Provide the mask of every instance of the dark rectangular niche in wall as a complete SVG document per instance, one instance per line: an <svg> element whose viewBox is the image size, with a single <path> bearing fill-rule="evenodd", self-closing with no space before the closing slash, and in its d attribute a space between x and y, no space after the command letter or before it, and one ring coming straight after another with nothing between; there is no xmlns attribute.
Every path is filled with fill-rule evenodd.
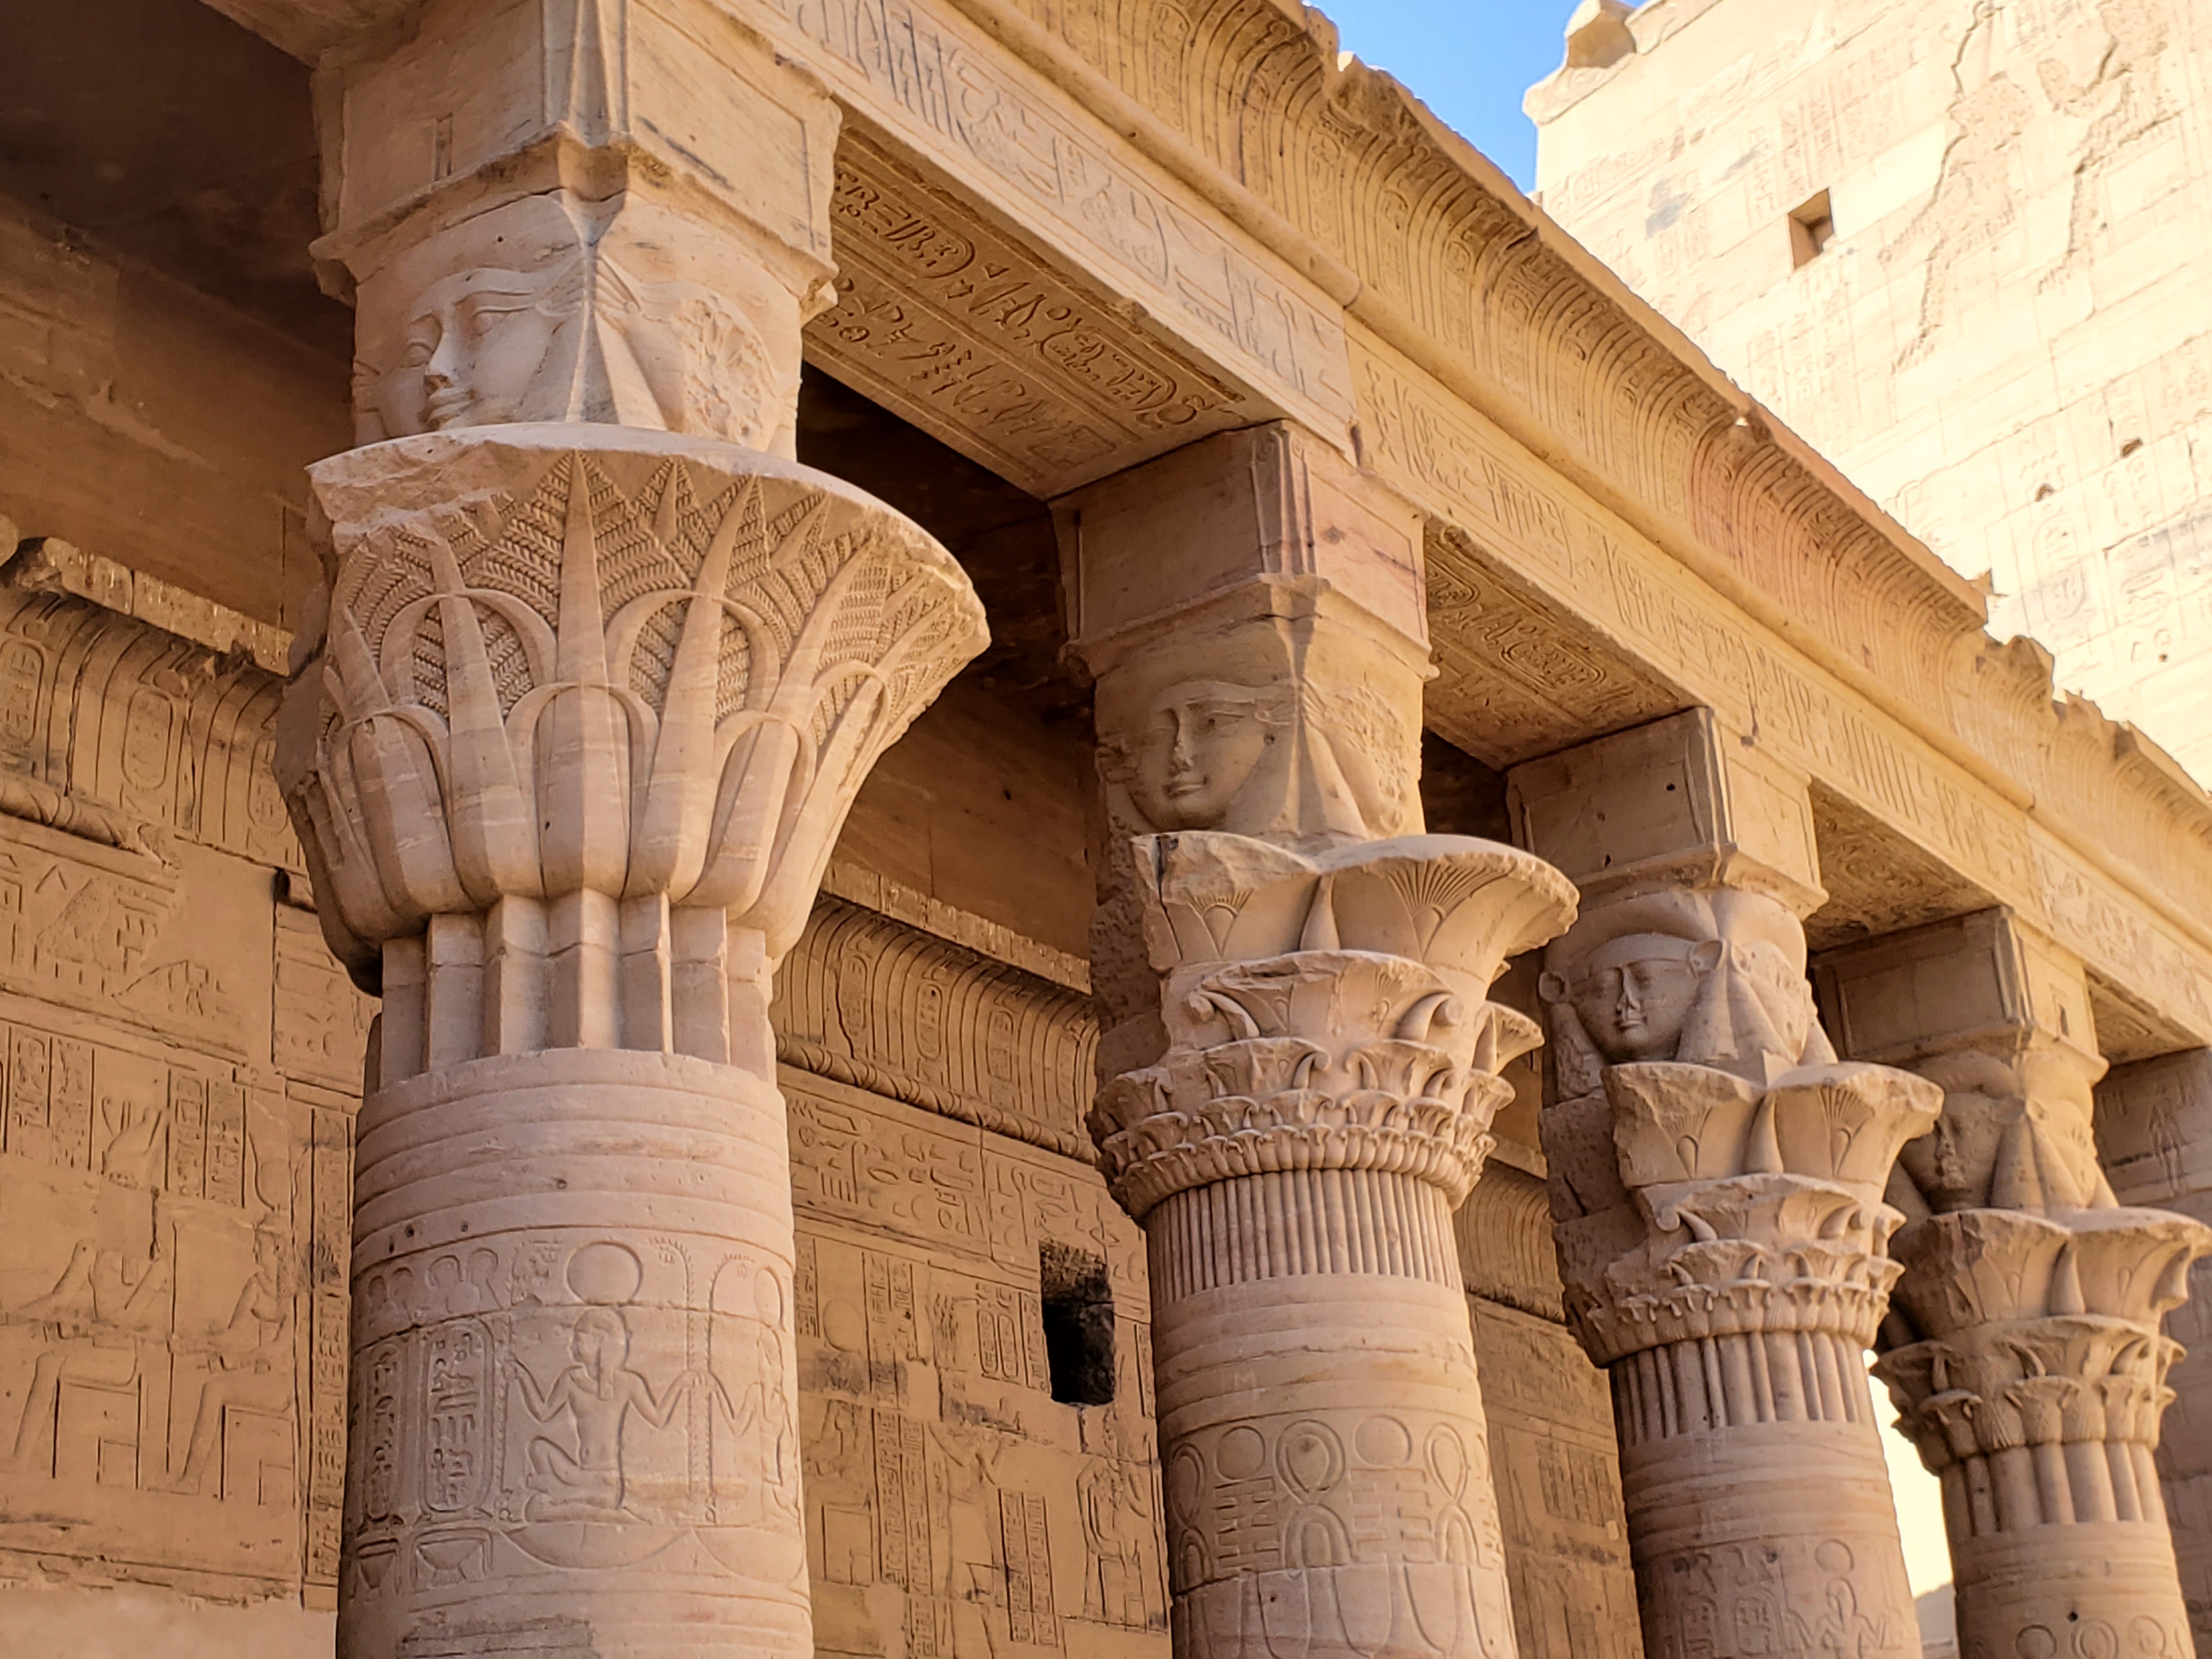
<svg viewBox="0 0 2212 1659"><path fill-rule="evenodd" d="M1105 1260L1073 1247L1050 1242L1041 1244L1039 1255L1042 1315L1052 1396L1058 1402L1083 1406L1111 1404L1115 1389L1115 1316Z"/></svg>
<svg viewBox="0 0 2212 1659"><path fill-rule="evenodd" d="M1824 252L1835 237L1836 231L1828 191L1824 189L1791 212L1789 218L1794 268L1802 268Z"/></svg>

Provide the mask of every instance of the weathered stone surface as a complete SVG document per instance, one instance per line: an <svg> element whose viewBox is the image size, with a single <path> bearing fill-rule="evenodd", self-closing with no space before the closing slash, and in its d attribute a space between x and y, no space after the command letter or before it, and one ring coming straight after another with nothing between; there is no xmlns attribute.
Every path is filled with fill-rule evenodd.
<svg viewBox="0 0 2212 1659"><path fill-rule="evenodd" d="M1504 1655L1515 1640L1504 1540L1450 1212L1465 1200L1492 1144L1489 1124L1514 1090L1498 1073L1540 1040L1533 1021L1490 996L1507 958L1553 935L1574 912L1569 884L1535 857L1486 840L1419 835L1419 686L1425 674L1419 543L1404 507L1294 431L1267 428L1212 440L1057 502L1076 647L1098 680L1099 764L1109 838L1093 956L1107 1020L1091 1124L1115 1195L1146 1226L1155 1290L1155 1344L1170 1570L1179 1651L1226 1659L1282 1638L1326 1650L1358 1643L1393 1656ZM1194 550L1164 580L1152 550L1166 538ZM1380 1513L1369 1493L1401 1494Z"/></svg>
<svg viewBox="0 0 2212 1659"><path fill-rule="evenodd" d="M362 1115L356 1181L356 1309L344 1638L352 1652L382 1654L423 1638L519 1640L526 1629L613 1651L660 1651L740 1630L763 1651L805 1650L809 1612L797 1459L788 1156L767 1018L770 975L799 935L842 818L867 768L982 638L974 598L942 548L878 503L792 463L711 441L580 424L501 427L391 441L323 464L315 480L335 544L325 631L294 685L280 763L337 949L384 991L376 1087Z"/></svg>
<svg viewBox="0 0 2212 1659"><path fill-rule="evenodd" d="M123 1585L239 1602L277 1599L324 1613L334 1605L344 1462L346 1213L353 1120L371 1005L347 983L290 896L306 889L267 768L278 688L273 675L228 649L252 624L210 607L179 617L155 582L33 543L0 570L0 667L9 686L0 734L0 1204L11 1219L0 1248L0 1629L33 1646L74 1626L87 1650L168 1626L163 1640L188 1651L202 1627L176 1597L124 1596ZM296 1615L236 1622L276 1651L328 1650L327 1622ZM128 614L132 607L200 625L197 640ZM38 1579L68 1595L15 1588Z"/></svg>
<svg viewBox="0 0 2212 1659"><path fill-rule="evenodd" d="M1742 0L1716 5L1668 0L1624 20L1620 46L1600 60L1570 46L1563 69L1529 94L1540 129L1538 178L1547 210L1963 574L1990 574L1994 631L2027 633L2051 653L2059 684L2139 725L2201 777L2212 763L2203 662L2185 644L2206 626L2205 487L2185 458L2202 443L2208 359L2191 238L2205 182L2195 155L2209 40L2194 8L2169 0L2124 0L2070 7ZM1826 204L1830 240L1818 250L1791 223L1808 202Z"/></svg>
<svg viewBox="0 0 2212 1659"><path fill-rule="evenodd" d="M46 458L97 548L305 628L316 676L289 733L321 883L307 881L269 782L270 642L235 618L158 621L167 590L81 568L52 541L15 574L0 666L0 808L46 866L15 908L33 1032L345 1111L367 1006L259 880L272 866L386 994L379 1091L362 1121L363 1249L349 1264L332 1164L343 1148L283 1142L312 1172L319 1290L246 1354L279 1272L255 1255L266 1226L206 1267L167 1338L126 1334L172 1388L165 1474L281 1485L272 1403L289 1354L298 1578L173 1566L175 1495L50 1478L4 1571L135 1586L79 1626L80 1644L289 1641L221 1600L316 1597L337 1567L343 1286L360 1274L346 1638L354 1654L681 1650L689 1641L878 1656L1638 1652L1629 1534L1688 1564L1656 1598L1661 1651L1885 1651L1901 1641L1861 1395L1849 1384L1893 1267L1893 1140L1929 1098L1877 1065L1834 1061L1802 988L1806 912L1821 944L2017 905L2095 974L2081 1000L2109 1054L2136 1060L2212 1036L2204 801L2160 757L1978 634L1984 608L1389 84L1276 0L225 0L317 58L326 161L323 276L356 304L364 450L331 465L325 512L343 613L290 603L317 562L271 487L313 433L343 433L343 373L319 402L172 283L252 308L254 252L313 198L305 143L272 153L263 214L198 174L205 147L0 145L0 190L103 185L86 264L67 228L37 222L0 267L13 419L0 483L52 517L20 457ZM856 390L817 401L809 455L902 510L966 567L1008 642L852 788L957 654L861 625L870 605L960 586L921 534L792 463L802 353ZM54 1241L87 1212L18 1182L42 1225L0 1279L0 1354L60 1376L55 1444L80 1447L93 1376ZM228 82L131 68L159 28L56 82L78 133L217 118ZM1498 956L1558 928L1573 896L1525 855L1424 831L1419 761L1480 762L1452 828L1504 836L1504 784L1521 768L1530 843L1572 868L1589 923L1547 963ZM1571 72L1640 58L1676 6L1580 8ZM1549 1020L1589 1144L1547 1167L1533 1036ZM246 232L225 267L134 262L162 245L156 220ZM114 878L122 946L72 917L67 865ZM53 1594L0 1607L16 1644L67 1649ZM1593 1197L1562 1281L1546 1181ZM2073 1149L2014 1160L2049 1196L2087 1191ZM1012 482L979 490L888 409ZM1565 1320L1607 1357L1620 1431ZM210 1088L198 1206L228 1131ZM2021 1115L1954 1115L1977 1150Z"/></svg>
<svg viewBox="0 0 2212 1659"><path fill-rule="evenodd" d="M2095 1129L2100 1159L2119 1203L2170 1210L2201 1222L2212 1221L2212 1172L2205 1164L2211 1146L2203 1115L2212 1101L2212 1082L2204 1050L2193 1051L2112 1068L2097 1086ZM2189 1300L2167 1310L2164 1331L2184 1346L2165 1378L2174 1396L2160 1422L2154 1456L2193 1636L2200 1650L2212 1648L2212 1328L2206 1325L2206 1310L2212 1307L2212 1270L2202 1257L2191 1269Z"/></svg>

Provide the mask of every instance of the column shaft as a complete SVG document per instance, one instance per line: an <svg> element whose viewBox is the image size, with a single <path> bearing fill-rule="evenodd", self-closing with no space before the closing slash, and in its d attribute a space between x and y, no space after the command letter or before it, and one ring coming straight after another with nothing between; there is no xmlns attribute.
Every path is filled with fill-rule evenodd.
<svg viewBox="0 0 2212 1659"><path fill-rule="evenodd" d="M1422 1181L1382 1170L1287 1170L1190 1189L1166 1200L1146 1221L1157 1297L1155 1350L1179 1642L1192 1655L1267 1653L1285 1636L1316 1650L1383 1638L1376 1653L1492 1653L1511 1630L1496 1505L1488 1480L1487 1439L1470 1341L1455 1338L1458 1277L1443 1194Z"/></svg>
<svg viewBox="0 0 2212 1659"><path fill-rule="evenodd" d="M1096 676L1107 825L1094 961L1107 1023L1094 1126L1117 1197L1146 1225L1153 1281L1153 1332L1176 1652L1191 1659L1362 1654L1382 1659L1506 1659L1514 1639L1498 1507L1451 1214L1480 1172L1492 1117L1510 1092L1496 1071L1538 1039L1530 1022L1488 1000L1506 955L1547 939L1571 914L1571 890L1539 860L1489 842L1419 834L1419 684L1427 672L1418 521L1315 441L1281 427L1212 439L1059 503L1079 645Z"/></svg>

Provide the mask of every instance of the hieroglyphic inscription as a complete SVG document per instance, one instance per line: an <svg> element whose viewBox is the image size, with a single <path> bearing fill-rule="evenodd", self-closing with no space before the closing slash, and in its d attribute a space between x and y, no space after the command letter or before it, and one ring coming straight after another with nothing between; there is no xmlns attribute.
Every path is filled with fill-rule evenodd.
<svg viewBox="0 0 2212 1659"><path fill-rule="evenodd" d="M809 1553L818 1651L874 1655L894 1639L910 1655L955 1659L972 1652L1078 1653L1104 1628L1137 1634L1166 1654L1166 1603L1142 1257L1135 1232L1088 1167L787 1067L782 1080L791 1108L799 1248L793 1280ZM1039 1251L1046 1243L1076 1248L1106 1261L1115 1306L1115 1387L1109 1404L1077 1407L1053 1399L1040 1301Z"/></svg>
<svg viewBox="0 0 2212 1659"><path fill-rule="evenodd" d="M1628 1659L1635 1654L1636 1605L1609 1401L1603 1376L1587 1361L1563 1326L1480 1298L1470 1298L1475 1345L1482 1372L1519 1653L1526 1659Z"/></svg>
<svg viewBox="0 0 2212 1659"><path fill-rule="evenodd" d="M267 768L275 676L34 576L24 586L21 558L0 588L0 659L10 696L0 735L0 1576L172 1584L222 1597L298 1595L311 1607L334 1605L343 1479L351 1129L368 1004L332 969L311 915L276 905L272 866L298 861Z"/></svg>
<svg viewBox="0 0 2212 1659"><path fill-rule="evenodd" d="M1080 1121L1091 1068L1097 1024L1087 1001L1065 988L842 900L824 896L778 974L773 1015L781 1052L789 1063L1067 1155L1087 1158L1090 1145Z"/></svg>
<svg viewBox="0 0 2212 1659"><path fill-rule="evenodd" d="M0 682L8 714L0 721L0 811L59 824L112 844L139 844L148 826L259 861L297 869L301 860L270 769L279 677L240 655L227 655L68 592L33 553L19 553L0 570Z"/></svg>
<svg viewBox="0 0 2212 1659"><path fill-rule="evenodd" d="M882 403L1022 486L1042 493L1065 489L1258 415L1225 385L1181 362L1127 321L1091 301L1008 237L992 229L949 197L908 176L865 138L848 132L841 147L832 208L840 270L836 306L809 325L809 353Z"/></svg>
<svg viewBox="0 0 2212 1659"><path fill-rule="evenodd" d="M276 1062L290 1076L343 1091L359 1092L374 1003L356 991L330 952L313 914L287 904L276 907L275 985L276 1005L273 1037Z"/></svg>
<svg viewBox="0 0 2212 1659"><path fill-rule="evenodd" d="M969 25L912 0L775 0L801 54L866 116L948 168L956 168L1083 264L1103 268L1115 290L1135 301L1189 343L1215 356L1222 371L1324 431L1340 430L1352 410L1340 313L1293 278L1275 273L1214 228L1214 216L1191 192L1139 161L1102 125L1015 68Z"/></svg>
<svg viewBox="0 0 2212 1659"><path fill-rule="evenodd" d="M66 1552L90 1571L158 1580L194 1572L255 1582L264 1593L300 1582L294 1332L301 1303L294 1190L296 1118L273 1091L252 1086L218 1059L127 1036L16 998L3 999L7 1142L0 1156L0 1202L10 1220L0 1256L0 1553L54 1551L53 1521L68 1524ZM337 1400L315 1400L327 1416Z"/></svg>

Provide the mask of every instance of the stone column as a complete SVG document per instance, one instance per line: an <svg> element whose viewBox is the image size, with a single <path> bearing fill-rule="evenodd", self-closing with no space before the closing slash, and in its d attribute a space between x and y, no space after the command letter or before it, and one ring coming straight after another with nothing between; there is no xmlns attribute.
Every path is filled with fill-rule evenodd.
<svg viewBox="0 0 2212 1659"><path fill-rule="evenodd" d="M1917 1630L1864 1361L1897 1271L1884 1249L1900 1218L1882 1199L1898 1148L1935 1120L1940 1092L1918 1078L1880 1066L1838 1063L1814 1012L1802 919L1822 901L1806 781L1695 709L1511 770L1509 798L1516 837L1557 864L1582 887L1581 918L1548 948L1540 989L1552 1027L1543 1133L1566 1310L1583 1347L1610 1376L1646 1652L1657 1658L1837 1653L1918 1656Z"/></svg>
<svg viewBox="0 0 2212 1659"><path fill-rule="evenodd" d="M338 1650L349 1659L501 1653L646 1656L811 1654L796 1438L791 1179L767 1012L775 963L798 936L846 811L868 768L985 637L975 596L945 550L878 501L789 460L801 323L822 293L833 106L714 9L486 3L434 5L388 53L325 71L332 230L317 253L356 285L362 447L313 469L327 539L322 625L304 638L284 711L278 772L307 854L327 937L384 1006L357 1135L352 1374Z"/></svg>
<svg viewBox="0 0 2212 1659"><path fill-rule="evenodd" d="M2099 1167L2092 1133L2093 1085L2102 1073L2082 965L2003 910L1991 910L1826 953L1817 969L1822 999L1847 1053L1909 1065L1943 1089L1942 1113L1933 1132L1905 1148L1888 1194L1909 1218L1893 1245L1905 1272L1893 1295L1878 1368L1924 1462L1942 1482L1962 1651L2009 1655L2187 1655L2192 1650L2153 1458L2176 1345L2160 1334L2160 1316L2185 1297L2190 1262L2212 1247L2212 1231L2176 1214L2120 1206Z"/></svg>
<svg viewBox="0 0 2212 1659"><path fill-rule="evenodd" d="M1357 1653L1375 1659L1507 1659L1514 1646L1497 1503L1450 1214L1480 1173L1491 1117L1511 1092L1497 1071L1538 1040L1533 1023L1488 998L1505 957L1548 939L1573 913L1570 885L1533 856L1479 839L1421 836L1418 779L1421 683L1427 672L1418 520L1332 453L1277 427L1211 439L1059 504L1079 650L1095 675L1108 837L1096 958L1107 1024L1094 1128L1115 1194L1147 1230L1176 1652L1210 1659Z"/></svg>
<svg viewBox="0 0 2212 1659"><path fill-rule="evenodd" d="M2153 1206L2212 1223L2212 1050L2196 1049L2112 1067L2097 1087L2095 1129L2102 1162L2117 1199L2123 1206ZM2154 1456L2191 1631L2200 1654L2212 1654L2212 1329L2206 1319L2212 1304L2212 1257L2191 1267L2190 1301L2167 1312L2165 1329L2187 1346L2166 1376L2173 1399L2162 1421Z"/></svg>

